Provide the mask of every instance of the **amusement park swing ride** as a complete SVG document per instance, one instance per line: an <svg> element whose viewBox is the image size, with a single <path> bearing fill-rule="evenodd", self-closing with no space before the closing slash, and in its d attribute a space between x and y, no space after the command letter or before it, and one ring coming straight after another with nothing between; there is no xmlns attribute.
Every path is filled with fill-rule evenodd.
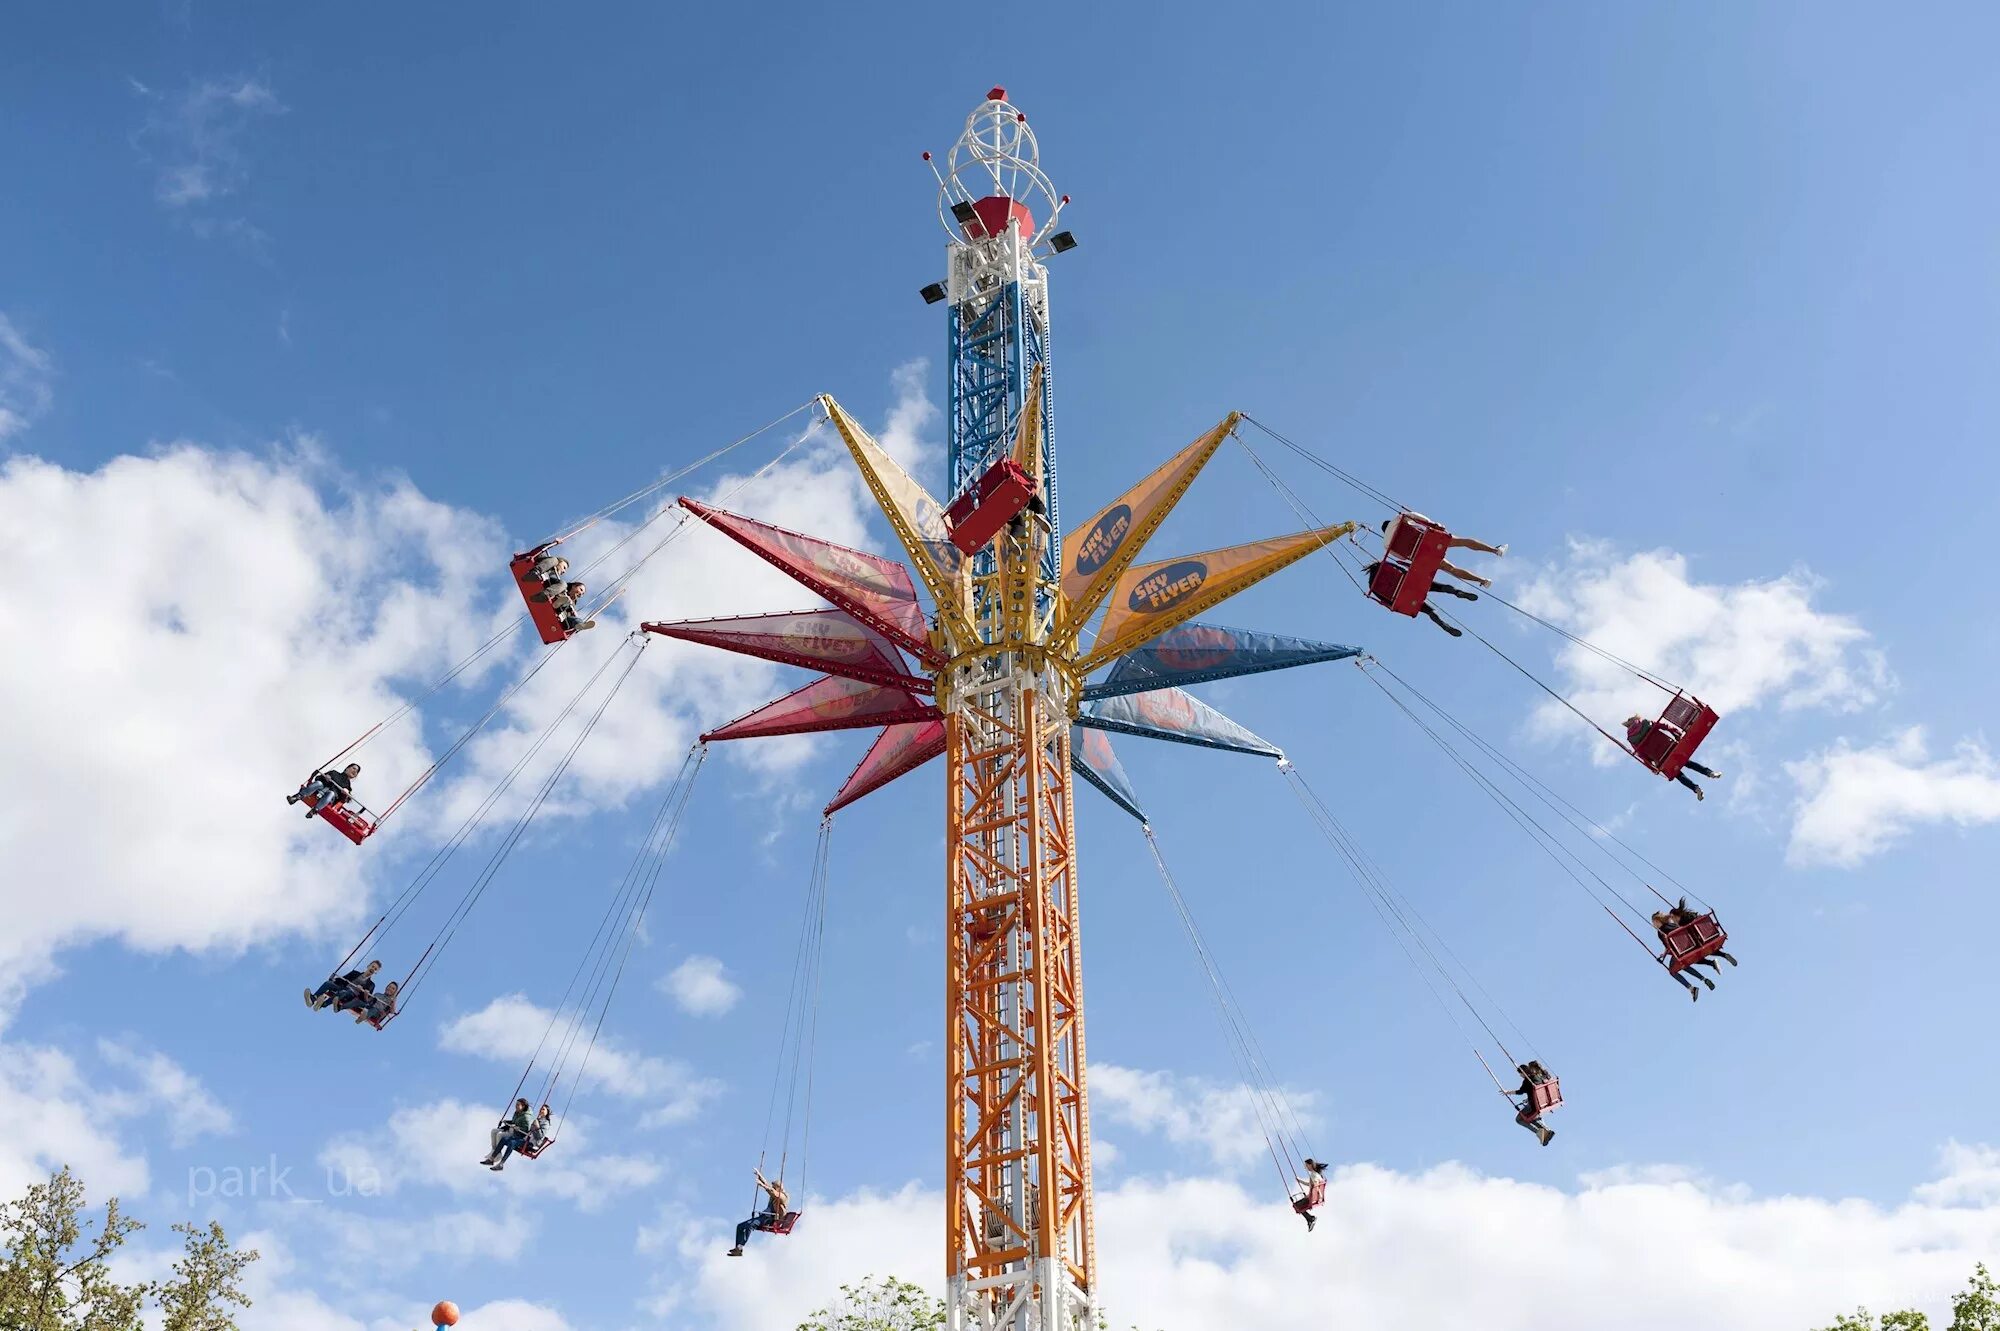
<svg viewBox="0 0 2000 1331"><path fill-rule="evenodd" d="M1702 791L1686 774L1718 717L1695 696L1542 620L1535 621L1661 690L1657 714L1631 718L1622 741L1431 596L1508 601L1449 581L1486 581L1448 562L1456 550L1505 551L1461 537L1247 415L1233 411L1073 528L1062 526L1053 417L1048 260L1076 246L1026 118L997 87L974 110L936 177L947 274L920 294L945 310L948 335L947 502L936 499L830 396L822 396L622 499L511 561L526 614L324 764L292 799L357 845L374 835L560 651L592 626L645 564L692 527L709 527L782 572L823 604L791 611L642 625L611 649L510 769L307 1001L383 1029L400 1015L558 785L655 635L706 645L814 672L798 689L701 735L669 785L513 1096L522 1118L494 1135L530 1159L553 1145L586 1066L711 744L764 737L871 728L875 739L822 812L772 1100L786 1115L769 1205L744 1228L788 1235L801 1217L785 1203L794 1118L808 1141L830 835L837 811L942 757L944 770L947 1026L945 1061L945 1287L951 1328L1093 1328L1099 1309L1073 777L1140 822L1164 887L1192 945L1290 1204L1311 1223L1326 1180L1164 857L1109 739L1113 734L1166 740L1274 760L1314 824L1526 1126L1546 1144L1561 1083L1534 1059L1518 1064L1497 1030L1512 1024L1280 750L1185 690L1208 681L1346 659L1691 996L1698 999L1728 940L1713 910L1374 656L1352 646L1221 626L1200 618L1237 594L1311 555L1329 559L1378 608L1476 639L1654 773ZM657 502L673 482L807 414L836 433L899 545L902 560L850 548L690 498ZM513 635L527 621L545 646L535 663L377 815L356 800L345 759ZM1305 525L1301 530L1230 547L1141 561L1149 542L1216 452L1233 440ZM548 768L400 981L376 993L373 971L345 968L401 925L545 748ZM1379 523L1323 522L1248 440L1247 431L1348 485L1389 515ZM584 526L651 500L652 514L585 568L572 570L562 550ZM630 547L631 563L593 596L581 578ZM813 436L809 430L737 490Z"/></svg>

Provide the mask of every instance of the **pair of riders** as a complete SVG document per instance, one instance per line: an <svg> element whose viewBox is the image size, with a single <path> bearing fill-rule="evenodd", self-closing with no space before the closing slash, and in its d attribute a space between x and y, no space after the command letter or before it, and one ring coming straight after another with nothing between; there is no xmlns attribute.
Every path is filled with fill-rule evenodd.
<svg viewBox="0 0 2000 1331"><path fill-rule="evenodd" d="M362 968L329 978L316 989L304 991L304 1000L309 1009L316 1011L331 1006L338 1012L353 1012L355 1023L370 1021L378 1027L395 1014L400 982L391 980L378 995L375 988L375 978L381 968L380 960L371 960Z"/></svg>
<svg viewBox="0 0 2000 1331"><path fill-rule="evenodd" d="M579 619L578 607L587 592L585 584L579 581L566 581L570 561L561 556L545 553L536 559L529 571L529 577L541 584L541 589L530 596L530 600L548 603L554 610L561 625L566 632L574 633L596 627L596 619Z"/></svg>
<svg viewBox="0 0 2000 1331"><path fill-rule="evenodd" d="M496 1172L502 1171L507 1159L518 1150L533 1158L549 1140L552 1132L552 1110L544 1103L532 1118L529 1113L529 1100L518 1097L510 1116L501 1120L491 1133L489 1154L478 1162Z"/></svg>
<svg viewBox="0 0 2000 1331"><path fill-rule="evenodd" d="M353 783L362 770L359 762L350 762L343 768L331 768L314 773L296 792L286 797L288 805L305 801L308 805L307 818L330 808L346 804L353 797Z"/></svg>
<svg viewBox="0 0 2000 1331"><path fill-rule="evenodd" d="M1463 548L1502 557L1506 554L1507 545L1491 545L1472 538L1452 535L1446 549ZM1484 588L1491 585L1491 580L1446 562L1439 564L1440 572ZM1446 622L1427 599L1417 609L1450 636L1461 637L1463 631ZM1394 529L1406 516L1435 526L1435 522L1424 515L1411 512L1383 522L1381 526L1386 546L1394 542ZM1478 600L1478 595L1443 581L1433 580L1428 592L1452 595L1464 600ZM1371 580L1382 561L1378 560L1365 565L1362 571L1364 577Z"/></svg>
<svg viewBox="0 0 2000 1331"><path fill-rule="evenodd" d="M1536 1134L1541 1145L1546 1146L1556 1134L1542 1122L1542 1110L1537 1107L1535 1101L1536 1088L1553 1080L1553 1075L1536 1059L1516 1066L1523 1079L1512 1095L1522 1097L1516 1108L1515 1122Z"/></svg>
<svg viewBox="0 0 2000 1331"><path fill-rule="evenodd" d="M1672 908L1652 914L1651 921L1657 935L1671 957L1672 947L1668 936L1672 931L1703 917L1707 912L1691 909L1684 896ZM1713 980L1692 966L1706 966L1719 973L1720 967L1714 958L1720 957L1734 967L1739 964L1729 952L1718 949L1709 955L1680 970L1669 969L1669 974L1690 993L1691 1001L1698 1001L1701 991L1687 979L1690 973L1711 991L1716 987Z"/></svg>
<svg viewBox="0 0 2000 1331"><path fill-rule="evenodd" d="M1635 753L1639 752L1644 741L1656 732L1669 739L1669 747L1680 742L1684 734L1680 728L1663 720L1655 721L1634 714L1624 721L1628 745ZM1721 779L1721 773L1694 761L1690 758L1682 761L1682 771L1676 773L1675 779L1693 792L1698 801L1706 799L1704 789L1686 774L1688 769L1714 780Z"/></svg>

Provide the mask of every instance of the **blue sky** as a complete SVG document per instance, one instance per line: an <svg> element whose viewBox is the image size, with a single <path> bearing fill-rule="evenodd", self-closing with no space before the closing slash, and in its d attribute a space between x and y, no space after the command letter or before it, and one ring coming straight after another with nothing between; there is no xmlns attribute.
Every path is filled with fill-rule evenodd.
<svg viewBox="0 0 2000 1331"><path fill-rule="evenodd" d="M509 864L409 1020L376 1037L306 1016L294 997L430 853L442 818L612 643L599 640L401 828L360 852L318 844L275 798L286 782L478 639L508 593L495 558L826 390L938 477L943 325L915 292L943 270L928 171L992 82L1028 111L1082 247L1051 263L1063 507L1073 522L1235 407L1473 534L1512 543L1500 584L1736 703L1713 744L1729 774L1705 805L1547 724L1531 686L1479 647L1377 612L1309 562L1213 617L1371 648L1722 906L1744 964L1694 1008L1344 664L1238 681L1203 696L1287 750L1564 1075L1570 1101L1545 1152L1519 1131L1264 762L1127 740L1119 748L1214 947L1330 1160L1355 1165L1353 1223L1300 1261L1337 1301L1368 1285L1368 1236L1479 1247L1468 1235L1367 1222L1485 1176L1484 1204L1629 1202L1638 1234L1671 1233L1692 1199L1747 1326L1867 1298L1934 1299L1970 1257L1890 1232L1911 1210L1991 1258L2000 1227L1988 1022L1999 990L1987 947L2000 782L1981 708L1997 633L1982 580L2000 414L1992 11L1944 4L1893 19L1857 5L1479 8L1162 7L1052 14L1004 41L939 10L567 14L525 5L271 11L181 3L32 8L0 24L0 502L54 622L13 631L0 679L29 712L0 744L21 817L0 823L16 942L4 1032L21 1138L0 1181L68 1157L161 1223L182 1216L190 1170L369 1160L400 1181L383 1198L199 1199L276 1254L253 1326L405 1326L435 1296L490 1308L485 1327L765 1326L869 1268L933 1279L939 1141L940 834L934 769L860 804L839 823L811 1187L847 1232L730 1266L715 1261L755 1160L817 808L862 750L857 736L712 760L608 1033L637 1060L629 1095L585 1090L580 1149L494 1179L432 1159L458 1105L498 1103L519 1067L441 1045L443 1030L506 994L554 998L691 733L799 680L653 647L573 799ZM1099 1105L1106 1220L1246 1214L1165 1253L1106 1238L1113 1308L1150 1314L1189 1254L1224 1250L1243 1287L1296 1231L1266 1179L1210 1151L1231 1068L1133 824L1080 791L1092 1058L1157 1079ZM691 532L626 608L644 618L803 606L710 532ZM1293 528L1291 515L1232 447L1150 548L1158 556ZM890 549L836 458L807 450L745 510ZM517 652L392 742L391 767L441 743L528 662ZM1608 686L1488 604L1468 613L1540 672L1586 694ZM1777 1197L1821 1207L1829 1269L1789 1285ZM655 982L706 957L742 992L725 1013L690 1013ZM1323 516L1381 515L1251 433ZM131 807L129 771L171 759L183 773L166 802ZM388 587L414 598L394 615L359 611ZM1843 1198L1887 1228L1840 1230Z"/></svg>

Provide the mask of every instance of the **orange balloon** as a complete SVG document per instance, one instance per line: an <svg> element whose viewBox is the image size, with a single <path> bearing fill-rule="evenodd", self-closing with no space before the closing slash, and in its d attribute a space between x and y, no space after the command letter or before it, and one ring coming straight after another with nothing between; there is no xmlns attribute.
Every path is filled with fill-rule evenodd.
<svg viewBox="0 0 2000 1331"><path fill-rule="evenodd" d="M436 1303L431 1314L434 1325L442 1327L454 1326L459 1322L460 1314L456 1304L448 1300Z"/></svg>

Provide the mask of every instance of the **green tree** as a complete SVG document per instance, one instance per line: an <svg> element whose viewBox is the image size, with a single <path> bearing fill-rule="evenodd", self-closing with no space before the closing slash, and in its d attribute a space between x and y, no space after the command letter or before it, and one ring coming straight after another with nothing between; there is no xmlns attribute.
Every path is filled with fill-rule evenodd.
<svg viewBox="0 0 2000 1331"><path fill-rule="evenodd" d="M84 1184L64 1166L44 1184L32 1185L23 1197L0 1208L0 1326L9 1331L138 1331L147 1286L122 1284L112 1279L108 1261L143 1224L122 1214L116 1197L106 1203L101 1220L93 1222L82 1216L86 1206Z"/></svg>
<svg viewBox="0 0 2000 1331"><path fill-rule="evenodd" d="M1948 1331L2000 1331L2000 1289L1984 1264L1979 1263L1969 1281L1969 1289L1952 1297L1953 1318Z"/></svg>
<svg viewBox="0 0 2000 1331"><path fill-rule="evenodd" d="M173 1266L173 1277L154 1290L163 1314L162 1331L238 1331L232 1309L250 1307L251 1301L243 1292L239 1281L246 1268L260 1257L258 1251L233 1249L221 1226L212 1220L205 1229L190 1223L176 1224L173 1229L184 1237L184 1252Z"/></svg>
<svg viewBox="0 0 2000 1331"><path fill-rule="evenodd" d="M17 1200L0 1206L0 1331L142 1331L148 1302L160 1310L162 1331L237 1331L233 1309L250 1305L239 1284L244 1270L259 1257L255 1250L234 1250L220 1224L173 1226L183 1237L183 1251L167 1281L123 1285L111 1276L111 1259L143 1224L123 1214L115 1197L105 1204L101 1219L89 1218L84 1184L65 1166Z"/></svg>
<svg viewBox="0 0 2000 1331"><path fill-rule="evenodd" d="M921 1287L893 1277L879 1279L869 1276L856 1285L841 1285L838 1298L800 1324L796 1331L932 1331L945 1325L946 1315L943 1301L930 1298Z"/></svg>

